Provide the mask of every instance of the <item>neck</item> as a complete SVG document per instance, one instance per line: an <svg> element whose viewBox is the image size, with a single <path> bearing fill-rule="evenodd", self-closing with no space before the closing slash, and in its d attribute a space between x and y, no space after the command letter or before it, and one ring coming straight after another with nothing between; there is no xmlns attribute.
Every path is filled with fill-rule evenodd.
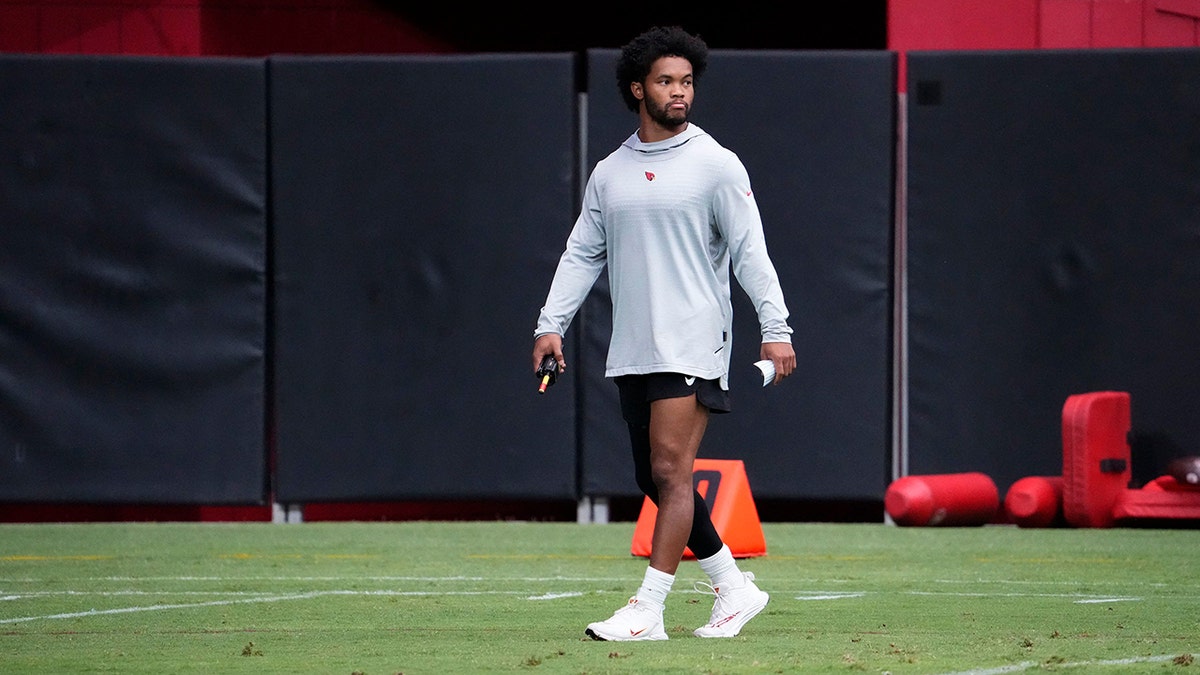
<svg viewBox="0 0 1200 675"><path fill-rule="evenodd" d="M657 123L643 115L638 131L638 137L642 142L651 143L668 139L684 132L690 124L686 122L680 125L671 127L665 127Z"/></svg>

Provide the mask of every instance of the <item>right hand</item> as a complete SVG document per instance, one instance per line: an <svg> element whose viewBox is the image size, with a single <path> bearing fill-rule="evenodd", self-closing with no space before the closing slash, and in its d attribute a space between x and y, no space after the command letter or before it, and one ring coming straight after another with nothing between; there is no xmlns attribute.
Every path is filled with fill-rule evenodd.
<svg viewBox="0 0 1200 675"><path fill-rule="evenodd" d="M777 385L793 373L796 367L796 358L793 347L790 343L778 342L766 342L761 345L760 358L772 361L776 371L776 376L772 384Z"/></svg>
<svg viewBox="0 0 1200 675"><path fill-rule="evenodd" d="M558 373L565 372L566 364L562 351L562 336L551 333L539 336L535 341L532 355L533 369L536 373L546 355L553 356L558 365Z"/></svg>

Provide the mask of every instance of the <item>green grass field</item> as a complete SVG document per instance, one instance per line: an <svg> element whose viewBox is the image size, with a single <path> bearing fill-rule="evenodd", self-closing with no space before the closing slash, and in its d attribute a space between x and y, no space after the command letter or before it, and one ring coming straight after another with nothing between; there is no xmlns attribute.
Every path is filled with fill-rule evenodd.
<svg viewBox="0 0 1200 675"><path fill-rule="evenodd" d="M692 589L703 577L695 562L683 562L666 612L668 642L601 643L583 638L584 626L621 606L639 583L647 561L629 555L634 523L415 522L407 523L131 523L0 525L0 673L491 673L995 673L1053 671L1128 673L1200 671L1192 655L1200 653L1200 531L1155 529L1039 530L1000 526L972 528L904 528L880 524L764 524L769 555L742 561L772 596L771 604L734 639L701 640L690 631L707 620L712 600Z"/></svg>

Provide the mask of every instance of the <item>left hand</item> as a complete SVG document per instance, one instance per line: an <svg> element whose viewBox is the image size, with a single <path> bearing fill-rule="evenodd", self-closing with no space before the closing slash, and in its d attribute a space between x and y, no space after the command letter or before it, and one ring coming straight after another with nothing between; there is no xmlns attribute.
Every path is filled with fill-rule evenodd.
<svg viewBox="0 0 1200 675"><path fill-rule="evenodd" d="M777 385L794 372L796 365L796 359L792 344L784 342L763 342L760 351L761 359L772 361L776 374L772 384Z"/></svg>

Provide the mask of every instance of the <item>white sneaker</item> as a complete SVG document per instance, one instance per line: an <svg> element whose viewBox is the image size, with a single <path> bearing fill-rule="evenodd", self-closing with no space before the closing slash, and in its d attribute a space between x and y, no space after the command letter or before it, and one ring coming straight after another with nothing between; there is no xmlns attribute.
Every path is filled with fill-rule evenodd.
<svg viewBox="0 0 1200 675"><path fill-rule="evenodd" d="M617 641L667 640L668 636L663 627L663 608L655 608L640 602L636 596L630 598L627 604L615 612L609 620L589 624L585 633L594 640Z"/></svg>
<svg viewBox="0 0 1200 675"><path fill-rule="evenodd" d="M738 587L715 587L703 582L697 582L695 586L696 590L713 594L716 598L709 622L694 631L694 635L704 638L734 637L738 635L743 626L761 611L769 602L769 594L759 589L753 582L755 577L753 573L747 572L742 575L746 583Z"/></svg>

